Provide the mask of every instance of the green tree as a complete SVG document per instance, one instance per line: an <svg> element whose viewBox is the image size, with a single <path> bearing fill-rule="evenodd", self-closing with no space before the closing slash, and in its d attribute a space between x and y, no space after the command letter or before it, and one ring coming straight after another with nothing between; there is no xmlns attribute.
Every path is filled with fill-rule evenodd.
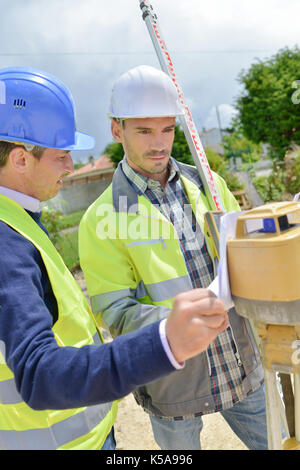
<svg viewBox="0 0 300 470"><path fill-rule="evenodd" d="M103 152L114 164L116 168L118 164L123 158L124 154L123 148L121 143L114 142L109 144L105 147L105 148Z"/></svg>
<svg viewBox="0 0 300 470"><path fill-rule="evenodd" d="M189 149L189 147L184 134L183 130L177 125L175 128L175 134L173 146L172 151L172 156L177 160L183 163L189 164L190 165L194 165L193 159Z"/></svg>
<svg viewBox="0 0 300 470"><path fill-rule="evenodd" d="M241 130L237 128L233 130L230 134L223 137L224 150L224 154L225 158L237 157L241 158L243 162L247 163L251 163L259 160L261 155L262 149L262 144L257 144L251 141L246 137L242 134Z"/></svg>
<svg viewBox="0 0 300 470"><path fill-rule="evenodd" d="M292 49L284 48L269 59L253 64L248 71L241 71L238 80L244 87L244 91L237 99L236 106L239 112L239 120L243 134L249 139L256 143L268 143L271 149L270 156L281 161L286 152L291 146L292 142L300 145L300 106L299 99L295 99L298 91L294 89L299 85L300 73L299 67L300 59L300 49L296 47Z"/></svg>

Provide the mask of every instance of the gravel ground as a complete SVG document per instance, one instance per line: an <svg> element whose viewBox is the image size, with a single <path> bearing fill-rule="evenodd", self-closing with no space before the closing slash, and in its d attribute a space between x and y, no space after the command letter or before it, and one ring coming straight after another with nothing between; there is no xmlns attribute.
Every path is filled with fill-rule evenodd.
<svg viewBox="0 0 300 470"><path fill-rule="evenodd" d="M115 434L117 445L117 449L122 450L160 450L153 437L152 430L148 416L141 407L137 405L132 395L129 395L120 403L118 416L115 425ZM201 435L201 446L203 450L248 450L245 446L234 433L219 413L203 416L204 426Z"/></svg>

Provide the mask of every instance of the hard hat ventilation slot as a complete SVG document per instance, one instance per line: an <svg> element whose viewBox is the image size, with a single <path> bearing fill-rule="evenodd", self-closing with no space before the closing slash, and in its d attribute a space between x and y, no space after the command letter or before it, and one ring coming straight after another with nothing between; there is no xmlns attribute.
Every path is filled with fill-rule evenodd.
<svg viewBox="0 0 300 470"><path fill-rule="evenodd" d="M14 103L13 106L17 109L22 109L26 107L26 101L22 99L14 99Z"/></svg>

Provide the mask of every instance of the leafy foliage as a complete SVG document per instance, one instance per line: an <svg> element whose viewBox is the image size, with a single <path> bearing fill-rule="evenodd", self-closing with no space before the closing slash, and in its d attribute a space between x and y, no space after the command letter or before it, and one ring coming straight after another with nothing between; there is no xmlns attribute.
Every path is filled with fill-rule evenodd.
<svg viewBox="0 0 300 470"><path fill-rule="evenodd" d="M290 194L294 194L300 192L300 152L294 157L296 158L291 157L288 155L286 155L285 160L285 177L286 191L290 193Z"/></svg>
<svg viewBox="0 0 300 470"><path fill-rule="evenodd" d="M238 178L236 175L231 172L228 168L228 163L225 159L208 147L205 150L206 156L209 163L211 169L224 179L230 191L235 191L243 189L244 185Z"/></svg>
<svg viewBox="0 0 300 470"><path fill-rule="evenodd" d="M41 221L47 229L51 240L62 257L67 267L72 271L79 267L78 242L78 230L68 233L61 234L61 230L78 224L84 211L77 211L68 215L64 215L59 211L57 211L46 206L43 209Z"/></svg>
<svg viewBox="0 0 300 470"><path fill-rule="evenodd" d="M175 134L173 146L172 151L172 156L177 160L182 163L185 163L190 165L194 165L193 159L189 149L189 147L185 137L184 133L181 128L177 125L175 129Z"/></svg>
<svg viewBox="0 0 300 470"><path fill-rule="evenodd" d="M57 249L64 261L68 269L72 272L77 269L80 265L79 257L78 244L78 230L68 233L61 237L56 246Z"/></svg>
<svg viewBox="0 0 300 470"><path fill-rule="evenodd" d="M82 217L85 212L85 209L72 212L68 214L64 214L63 215L61 211L57 211L46 205L43 209L41 221L47 229L51 237L52 233L54 237L59 231L79 225L80 221Z"/></svg>
<svg viewBox="0 0 300 470"><path fill-rule="evenodd" d="M103 153L113 162L115 167L117 167L118 163L123 159L124 153L123 148L121 143L114 142L109 144L108 144L105 148Z"/></svg>
<svg viewBox="0 0 300 470"><path fill-rule="evenodd" d="M259 194L264 202L279 201L283 200L283 196L285 189L282 172L275 163L275 167L270 175L266 177L264 176L258 176L253 179L253 183Z"/></svg>
<svg viewBox="0 0 300 470"><path fill-rule="evenodd" d="M78 160L78 161L74 163L74 170L76 170L84 166L86 163L84 163L80 160Z"/></svg>
<svg viewBox="0 0 300 470"><path fill-rule="evenodd" d="M261 142L270 144L272 158L282 160L286 152L290 147L292 142L300 145L300 104L293 98L298 91L294 89L300 78L299 64L300 60L300 52L299 47L293 49L285 48L269 59L264 61L259 61L251 66L247 72L242 71L238 79L244 87L244 91L237 100L236 106L239 112L239 118L243 133L247 138L258 144Z"/></svg>
<svg viewBox="0 0 300 470"><path fill-rule="evenodd" d="M244 163L252 163L258 161L260 158L262 150L262 145L254 143L242 134L241 129L237 128L234 128L232 133L223 137L224 147L224 156L228 159L232 157L237 157L241 158Z"/></svg>
<svg viewBox="0 0 300 470"><path fill-rule="evenodd" d="M59 241L61 240L61 236L59 233L61 225L60 220L61 222L62 213L53 209L44 206L42 214L41 221L48 231L49 233L50 238L54 245L56 246Z"/></svg>
<svg viewBox="0 0 300 470"><path fill-rule="evenodd" d="M287 200L291 199L294 194L300 192L300 153L291 159L288 155L283 162L273 162L273 172L267 177L260 176L253 179L253 183L264 202Z"/></svg>

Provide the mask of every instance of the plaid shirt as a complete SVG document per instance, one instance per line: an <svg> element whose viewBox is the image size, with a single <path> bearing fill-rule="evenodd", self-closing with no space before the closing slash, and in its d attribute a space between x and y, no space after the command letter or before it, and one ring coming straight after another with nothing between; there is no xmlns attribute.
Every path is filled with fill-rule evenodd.
<svg viewBox="0 0 300 470"><path fill-rule="evenodd" d="M174 159L170 160L169 169L169 176L166 186L162 187L158 181L144 176L131 169L124 156L122 163L122 168L127 178L138 194L147 197L173 225L177 233L189 276L194 288L207 288L213 279L213 265L207 250L206 243L201 229L195 218L179 176L179 171ZM214 398L215 411L220 411L231 407L243 398L242 387L242 381L245 376L244 369L241 363L230 326L219 335L210 345L207 350L207 354L210 370L211 391ZM192 416L172 417L176 420L188 418ZM192 414L199 417L203 412Z"/></svg>

